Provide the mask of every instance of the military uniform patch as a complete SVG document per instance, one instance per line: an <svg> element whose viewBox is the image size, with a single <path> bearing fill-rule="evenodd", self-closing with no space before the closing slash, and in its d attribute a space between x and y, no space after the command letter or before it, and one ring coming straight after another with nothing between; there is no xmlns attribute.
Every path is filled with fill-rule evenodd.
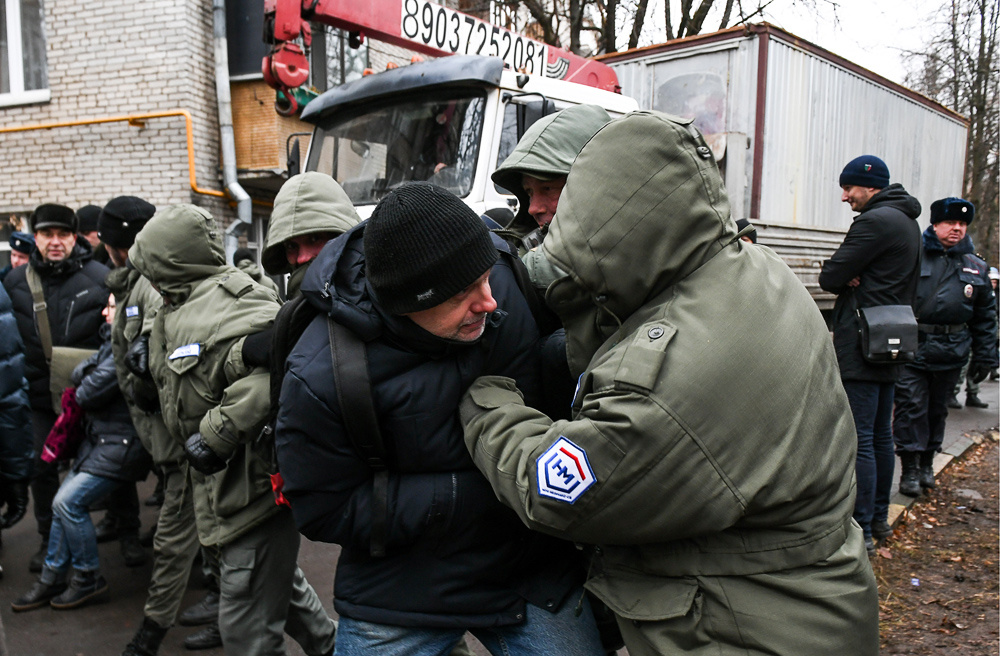
<svg viewBox="0 0 1000 656"><path fill-rule="evenodd" d="M972 298L972 297L974 293L974 289L973 285L969 284L967 284L964 289L964 294L966 298Z"/></svg>
<svg viewBox="0 0 1000 656"><path fill-rule="evenodd" d="M134 305L132 306L126 306L126 317L128 318L137 317L139 314L139 307Z"/></svg>
<svg viewBox="0 0 1000 656"><path fill-rule="evenodd" d="M540 495L572 504L597 481L588 462L586 452L563 436L561 437L544 453L537 460L537 469L538 491Z"/></svg>
<svg viewBox="0 0 1000 656"><path fill-rule="evenodd" d="M185 357L198 356L200 355L200 343L193 343L176 348L168 357L168 360L172 360Z"/></svg>

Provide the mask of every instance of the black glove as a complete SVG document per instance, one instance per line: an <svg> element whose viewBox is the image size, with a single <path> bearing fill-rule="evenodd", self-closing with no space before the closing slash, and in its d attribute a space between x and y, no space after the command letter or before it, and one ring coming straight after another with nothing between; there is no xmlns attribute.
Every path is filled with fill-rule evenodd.
<svg viewBox="0 0 1000 656"><path fill-rule="evenodd" d="M146 335L142 335L132 343L127 352L124 359L125 365L128 370L135 375L144 378L150 377L149 368L149 337Z"/></svg>
<svg viewBox="0 0 1000 656"><path fill-rule="evenodd" d="M6 506L6 511L0 519L0 528L11 528L24 517L28 504L28 480L11 480L3 478L0 484L0 491L3 497L3 501Z"/></svg>
<svg viewBox="0 0 1000 656"><path fill-rule="evenodd" d="M192 467L203 474L210 475L218 472L226 468L227 463L221 458L205 443L204 439L200 433L195 433L189 437L184 446L186 458Z"/></svg>
<svg viewBox="0 0 1000 656"><path fill-rule="evenodd" d="M268 367L270 363L271 349L273 338L274 325L272 324L267 328L260 332L249 335L245 338L242 350L242 356L245 364L254 367Z"/></svg>
<svg viewBox="0 0 1000 656"><path fill-rule="evenodd" d="M975 383L979 383L986 379L989 375L991 368L990 366L986 364L973 362L970 365L966 376Z"/></svg>

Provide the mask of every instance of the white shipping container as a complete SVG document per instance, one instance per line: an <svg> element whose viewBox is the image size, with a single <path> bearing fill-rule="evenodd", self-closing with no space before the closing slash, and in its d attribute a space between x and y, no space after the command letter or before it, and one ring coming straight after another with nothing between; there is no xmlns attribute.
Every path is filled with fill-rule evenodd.
<svg viewBox="0 0 1000 656"><path fill-rule="evenodd" d="M726 182L734 218L748 218L756 225L760 241L778 252L805 283L822 309L832 308L833 297L819 290L817 281L820 265L839 245L855 214L840 200L839 175L845 163L862 154L877 155L887 163L893 183L900 183L923 204L922 226L926 226L930 203L939 198L961 195L966 152L967 120L941 105L830 52L764 22L599 57L617 72L624 94L634 97L640 106L692 118L710 143Z"/></svg>

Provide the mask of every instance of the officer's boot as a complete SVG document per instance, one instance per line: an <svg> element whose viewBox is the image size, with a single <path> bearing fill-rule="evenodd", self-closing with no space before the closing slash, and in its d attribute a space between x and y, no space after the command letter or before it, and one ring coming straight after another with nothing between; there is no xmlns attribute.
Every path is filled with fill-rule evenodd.
<svg viewBox="0 0 1000 656"><path fill-rule="evenodd" d="M156 656L161 643L168 629L160 626L148 617L144 617L143 622L135 635L122 653L122 656Z"/></svg>
<svg viewBox="0 0 1000 656"><path fill-rule="evenodd" d="M931 489L935 488L933 462L935 451L924 451L919 453L919 462L918 479L920 487Z"/></svg>
<svg viewBox="0 0 1000 656"><path fill-rule="evenodd" d="M902 470L899 485L899 492L904 495L912 497L916 497L920 496L921 492L918 469L918 452L904 452L900 453Z"/></svg>

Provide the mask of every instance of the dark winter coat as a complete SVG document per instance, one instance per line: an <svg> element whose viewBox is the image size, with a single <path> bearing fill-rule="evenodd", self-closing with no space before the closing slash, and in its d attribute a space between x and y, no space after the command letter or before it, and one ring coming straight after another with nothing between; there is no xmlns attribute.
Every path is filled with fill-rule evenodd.
<svg viewBox="0 0 1000 656"><path fill-rule="evenodd" d="M68 257L60 262L45 262L37 249L32 251L28 265L14 268L3 282L13 304L18 330L25 345L26 361L26 374L29 384L29 395L32 408L51 411L51 398L49 390L49 371L36 326L31 293L26 276L27 267L34 267L42 281L53 345L95 349L102 343L97 331L105 322L101 313L107 302L109 293L104 281L109 269L105 266L93 261L90 245L83 239L79 239Z"/></svg>
<svg viewBox="0 0 1000 656"><path fill-rule="evenodd" d="M823 265L819 278L820 288L838 295L833 312L834 342L842 379L892 383L898 377L899 365L871 365L862 357L856 309L885 305L903 305L912 303L920 257L920 230L916 220L921 210L920 203L899 184L892 184L873 196L854 220L838 250ZM850 288L848 282L860 276L860 285Z"/></svg>
<svg viewBox="0 0 1000 656"><path fill-rule="evenodd" d="M24 377L24 352L11 303L5 290L0 286L0 474L10 480L22 480L30 477L32 465L33 441L27 391L27 383Z"/></svg>
<svg viewBox="0 0 1000 656"><path fill-rule="evenodd" d="M920 344L916 360L911 366L926 370L944 370L961 368L971 349L973 363L997 367L997 319L994 293L988 277L988 265L975 255L971 238L967 236L952 248L945 250L930 225L923 234L924 254L914 306L918 317ZM929 332L941 326L958 326L964 324L964 328L951 332L939 333Z"/></svg>
<svg viewBox="0 0 1000 656"><path fill-rule="evenodd" d="M126 401L119 387L112 350L110 325L105 324L99 331L104 339L97 353L84 360L74 371L72 379L76 387L76 401L84 412L86 438L80 446L73 468L77 472L84 472L107 478L126 481L140 481L145 479L152 465L152 459L140 441L133 425Z"/></svg>
<svg viewBox="0 0 1000 656"><path fill-rule="evenodd" d="M480 375L492 373L513 377L530 401L538 392L537 330L507 262L500 260L493 269L489 284L500 309L488 320L485 334L477 343L463 344L437 338L403 317L386 315L371 299L364 283L363 224L329 243L310 267L301 290L322 313L307 327L288 360L276 429L276 447L287 496L300 531L309 539L342 545L337 567L334 604L338 613L356 619L403 626L440 627L479 627L515 624L524 618L525 601L555 611L582 578L577 576L573 546L527 530L513 511L501 504L465 449L456 407L467 388ZM346 433L333 379L326 313L365 340L375 409L387 453L389 476L386 557L370 556L372 471L356 451Z"/></svg>

